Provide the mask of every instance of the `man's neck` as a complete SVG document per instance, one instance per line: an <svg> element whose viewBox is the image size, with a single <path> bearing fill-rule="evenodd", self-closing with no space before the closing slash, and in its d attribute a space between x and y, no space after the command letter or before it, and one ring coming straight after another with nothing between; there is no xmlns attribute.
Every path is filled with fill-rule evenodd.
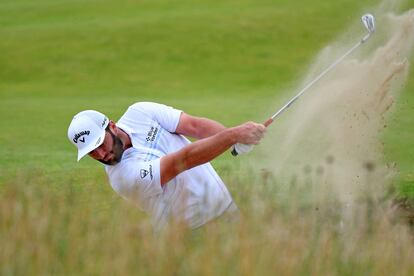
<svg viewBox="0 0 414 276"><path fill-rule="evenodd" d="M123 149L125 150L133 146L132 145L131 139L127 133L123 130L120 128L118 128L118 136L121 140L122 141L124 146Z"/></svg>

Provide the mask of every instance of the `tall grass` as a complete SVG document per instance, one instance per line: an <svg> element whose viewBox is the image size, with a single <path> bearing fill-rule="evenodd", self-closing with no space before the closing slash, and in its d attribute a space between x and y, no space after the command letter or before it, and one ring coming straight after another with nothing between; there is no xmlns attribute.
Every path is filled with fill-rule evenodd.
<svg viewBox="0 0 414 276"><path fill-rule="evenodd" d="M316 200L312 195L323 180L327 184L336 180L320 176L306 182L307 176L303 175L287 184L283 184L268 173L256 174L249 171L236 177L225 177L232 190L237 190L236 199L242 214L240 221L231 223L218 220L192 232L180 226L173 226L159 235L154 235L148 219L121 199L108 200L108 192L95 188L92 194L75 186L74 180L50 178L40 172L34 172L18 175L3 186L0 195L0 271L1 275L98 274L137 275L266 275L270 274L297 275L413 275L414 244L408 227L396 219L388 199L371 197L369 193L362 193L352 207L342 203L332 194ZM98 187L101 183L91 182L84 185ZM351 210L352 215L347 218L342 214ZM99 202L109 202L99 207Z"/></svg>

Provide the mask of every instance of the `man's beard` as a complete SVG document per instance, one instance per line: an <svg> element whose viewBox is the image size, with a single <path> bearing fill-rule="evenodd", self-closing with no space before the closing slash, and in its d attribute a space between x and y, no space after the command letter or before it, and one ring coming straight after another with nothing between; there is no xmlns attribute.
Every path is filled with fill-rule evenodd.
<svg viewBox="0 0 414 276"><path fill-rule="evenodd" d="M110 134L113 140L112 151L110 152L114 154L114 157L111 159L107 161L101 160L97 160L104 164L109 165L115 165L121 161L124 150L124 145L121 139L113 134L111 130L107 129Z"/></svg>

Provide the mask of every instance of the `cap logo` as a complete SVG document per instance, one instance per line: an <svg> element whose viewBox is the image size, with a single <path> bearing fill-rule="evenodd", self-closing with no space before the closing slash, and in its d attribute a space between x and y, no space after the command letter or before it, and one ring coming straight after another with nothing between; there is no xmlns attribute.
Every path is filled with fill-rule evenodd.
<svg viewBox="0 0 414 276"><path fill-rule="evenodd" d="M95 145L95 146L98 145L101 140L101 138L100 136Z"/></svg>
<svg viewBox="0 0 414 276"><path fill-rule="evenodd" d="M75 135L74 140L73 138L74 143L78 143L78 140L84 143L85 143L85 137L82 137L82 136L91 134L90 133L90 131L88 130L86 131L82 131L76 134Z"/></svg>
<svg viewBox="0 0 414 276"><path fill-rule="evenodd" d="M105 116L104 119L102 123L101 127L104 127L106 123L107 119Z"/></svg>

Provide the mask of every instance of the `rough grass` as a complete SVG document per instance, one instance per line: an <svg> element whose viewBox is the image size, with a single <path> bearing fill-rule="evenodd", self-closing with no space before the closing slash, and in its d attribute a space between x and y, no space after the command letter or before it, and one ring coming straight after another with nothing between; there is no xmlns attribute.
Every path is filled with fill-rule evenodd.
<svg viewBox="0 0 414 276"><path fill-rule="evenodd" d="M200 275L258 275L269 274L296 275L410 275L414 272L412 234L406 226L396 219L386 200L373 198L367 192L355 208L352 219L345 219L343 215L347 210L334 197L317 200L307 196L313 192L315 182L303 181L287 186L268 174L253 176L252 172L239 171L238 177L226 176L226 181L233 187L237 186L236 200L242 212L242 218L238 223L228 224L219 220L191 233L176 225L158 236L153 235L149 221L128 204L109 196L107 189L97 185L96 181L104 181L100 175L88 175L94 179L91 183L83 176L58 180L38 171L18 175L2 189L0 205L0 241L2 245L0 253L1 275L71 275L76 274ZM76 186L78 181L84 181L83 187ZM41 185L50 185L48 190Z"/></svg>

